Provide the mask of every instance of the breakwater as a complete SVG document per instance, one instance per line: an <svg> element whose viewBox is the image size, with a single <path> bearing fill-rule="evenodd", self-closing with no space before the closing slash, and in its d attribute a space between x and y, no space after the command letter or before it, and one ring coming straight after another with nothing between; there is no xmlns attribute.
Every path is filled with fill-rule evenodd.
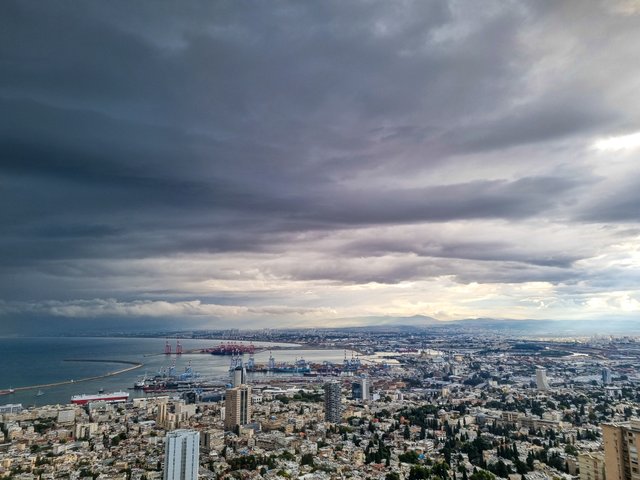
<svg viewBox="0 0 640 480"><path fill-rule="evenodd" d="M14 392L22 391L45 388L78 383L85 382L118 375L140 368L145 364L142 363L119 360L84 359L65 359L64 362L85 362L108 363L128 365L127 367L111 372L105 374L86 377L79 379L72 379L63 381L18 387L13 388Z"/></svg>

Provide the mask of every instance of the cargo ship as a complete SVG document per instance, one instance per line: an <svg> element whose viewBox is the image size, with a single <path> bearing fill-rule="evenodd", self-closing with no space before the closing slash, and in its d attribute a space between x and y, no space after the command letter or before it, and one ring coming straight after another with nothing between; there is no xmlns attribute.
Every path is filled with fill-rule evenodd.
<svg viewBox="0 0 640 480"><path fill-rule="evenodd" d="M276 373L310 373L311 369L309 363L302 359L296 359L295 363L291 364L287 363L276 364L275 362L270 362L269 367L269 371Z"/></svg>
<svg viewBox="0 0 640 480"><path fill-rule="evenodd" d="M145 386L142 390L146 393L151 394L165 392L184 392L198 390L202 391L220 388L222 385L217 383L203 382L177 381L168 381L166 382L155 382Z"/></svg>
<svg viewBox="0 0 640 480"><path fill-rule="evenodd" d="M255 353L255 347L251 344L247 345L240 343L220 343L220 345L214 348L206 350L213 355L241 355L246 353L251 354Z"/></svg>
<svg viewBox="0 0 640 480"><path fill-rule="evenodd" d="M94 402L103 401L109 403L113 403L126 402L129 397L129 393L120 391L118 392L98 394L87 394L75 395L71 397L71 403L78 405L84 405L90 402Z"/></svg>

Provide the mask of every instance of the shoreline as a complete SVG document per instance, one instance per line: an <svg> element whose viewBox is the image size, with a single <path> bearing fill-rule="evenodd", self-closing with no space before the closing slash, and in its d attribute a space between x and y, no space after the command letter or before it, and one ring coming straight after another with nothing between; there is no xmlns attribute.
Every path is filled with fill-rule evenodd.
<svg viewBox="0 0 640 480"><path fill-rule="evenodd" d="M82 359L65 359L64 362L85 362L106 363L125 364L130 366L111 372L104 374L83 378L76 380L75 379L28 386L16 387L12 389L15 392L44 388L54 387L58 386L85 382L119 375L142 367L145 364L136 362L119 360Z"/></svg>

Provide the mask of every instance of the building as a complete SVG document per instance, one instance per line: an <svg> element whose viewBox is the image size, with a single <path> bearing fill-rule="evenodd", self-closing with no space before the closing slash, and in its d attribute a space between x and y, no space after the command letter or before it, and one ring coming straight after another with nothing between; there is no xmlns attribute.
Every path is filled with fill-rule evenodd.
<svg viewBox="0 0 640 480"><path fill-rule="evenodd" d="M604 367L602 370L602 382L604 385L608 385L612 383L612 373L610 368Z"/></svg>
<svg viewBox="0 0 640 480"><path fill-rule="evenodd" d="M601 452L589 452L585 453L578 454L579 480L605 480L605 455Z"/></svg>
<svg viewBox="0 0 640 480"><path fill-rule="evenodd" d="M158 404L157 409L156 424L167 430L173 430L180 427L191 417L196 413L196 404L188 404L183 400L167 402L167 399L162 399Z"/></svg>
<svg viewBox="0 0 640 480"><path fill-rule="evenodd" d="M168 404L167 403L168 399L162 399L157 406L156 422L160 427L166 428L167 420L167 416L169 412Z"/></svg>
<svg viewBox="0 0 640 480"><path fill-rule="evenodd" d="M7 404L0 406L0 415L3 414L16 414L22 412L23 409L22 404Z"/></svg>
<svg viewBox="0 0 640 480"><path fill-rule="evenodd" d="M240 386L227 389L225 401L225 415L224 422L225 430L235 430L242 426L251 422L252 409L251 408L251 387L247 385Z"/></svg>
<svg viewBox="0 0 640 480"><path fill-rule="evenodd" d="M621 398L622 396L622 388L618 386L605 386L604 389L605 396L612 399Z"/></svg>
<svg viewBox="0 0 640 480"><path fill-rule="evenodd" d="M539 366L536 370L536 386L538 390L543 391L549 390L550 388L546 374L546 369Z"/></svg>
<svg viewBox="0 0 640 480"><path fill-rule="evenodd" d="M339 382L329 382L324 384L325 398L325 421L333 423L340 423L342 418L341 385Z"/></svg>
<svg viewBox="0 0 640 480"><path fill-rule="evenodd" d="M640 419L633 419L629 422L619 423L602 424L605 466L605 476L607 480L640 480L640 467L638 463L638 451L640 448Z"/></svg>
<svg viewBox="0 0 640 480"><path fill-rule="evenodd" d="M371 384L368 378L363 375L352 383L352 396L354 400L360 400L363 402L368 402L371 398Z"/></svg>
<svg viewBox="0 0 640 480"><path fill-rule="evenodd" d="M246 384L246 368L238 364L232 372L232 387L238 387L242 385Z"/></svg>
<svg viewBox="0 0 640 480"><path fill-rule="evenodd" d="M197 480L199 467L199 432L192 430L175 430L167 434L166 438L164 471L163 480Z"/></svg>
<svg viewBox="0 0 640 480"><path fill-rule="evenodd" d="M202 432L202 433L200 438L201 442L200 446L205 452L210 453L211 451L220 450L224 447L224 432L221 430L212 429Z"/></svg>

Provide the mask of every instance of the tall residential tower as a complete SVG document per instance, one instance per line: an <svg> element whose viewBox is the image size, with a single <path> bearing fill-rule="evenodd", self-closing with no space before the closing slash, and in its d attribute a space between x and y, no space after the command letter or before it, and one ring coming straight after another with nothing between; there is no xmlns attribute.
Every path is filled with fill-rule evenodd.
<svg viewBox="0 0 640 480"><path fill-rule="evenodd" d="M550 389L550 386L546 374L546 369L539 366L536 370L536 385L538 390L542 391L546 391Z"/></svg>
<svg viewBox="0 0 640 480"><path fill-rule="evenodd" d="M192 430L176 430L168 433L166 437L165 458L163 480L197 480L199 467L199 432Z"/></svg>
<svg viewBox="0 0 640 480"><path fill-rule="evenodd" d="M325 398L325 421L333 423L340 423L342 418L341 389L341 384L338 382L329 382L324 384Z"/></svg>
<svg viewBox="0 0 640 480"><path fill-rule="evenodd" d="M640 419L633 419L629 422L601 424L603 435L604 450L605 478L608 480L640 480L640 468L638 456L638 452L640 449Z"/></svg>
<svg viewBox="0 0 640 480"><path fill-rule="evenodd" d="M224 422L225 430L235 431L239 427L247 424L251 422L251 416L252 412L251 405L251 387L248 385L241 385L237 387L226 389L225 410L225 417Z"/></svg>

